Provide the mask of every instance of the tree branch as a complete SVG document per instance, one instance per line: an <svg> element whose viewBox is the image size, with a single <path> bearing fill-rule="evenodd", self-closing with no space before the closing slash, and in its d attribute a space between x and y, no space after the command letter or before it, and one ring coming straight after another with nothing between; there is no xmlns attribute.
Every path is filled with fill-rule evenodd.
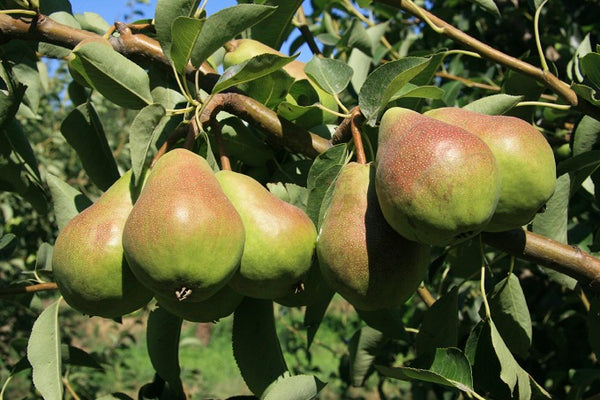
<svg viewBox="0 0 600 400"><path fill-rule="evenodd" d="M43 283L25 286L16 287L0 288L0 298L4 297L8 297L21 294L32 293L42 291L57 290L57 284L53 282L49 282L47 283Z"/></svg>
<svg viewBox="0 0 600 400"><path fill-rule="evenodd" d="M502 65L519 72L540 82L560 96L569 104L582 112L600 120L600 109L581 98L572 90L568 84L562 81L552 74L521 60L506 54L484 43L479 41L410 1L404 0L374 0L377 2L401 9L419 18L424 16L432 23L446 36L454 41L471 49L488 59Z"/></svg>

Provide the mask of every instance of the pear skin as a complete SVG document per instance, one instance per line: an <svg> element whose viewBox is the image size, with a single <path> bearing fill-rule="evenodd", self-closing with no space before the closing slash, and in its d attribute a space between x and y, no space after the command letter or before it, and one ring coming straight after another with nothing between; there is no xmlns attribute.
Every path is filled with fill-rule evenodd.
<svg viewBox="0 0 600 400"><path fill-rule="evenodd" d="M150 172L145 185L126 222L123 237L123 245L128 262L137 278L155 293L163 298L184 301L202 301L213 295L227 284L238 268L244 244L245 233L241 218L220 187L211 168L203 158L187 150L174 149L160 158Z"/></svg>
<svg viewBox="0 0 600 400"><path fill-rule="evenodd" d="M542 134L530 124L523 120L512 116L489 115L454 107L429 110L426 115L462 128L478 136L488 145L498 162L502 183L502 189L496 210L485 231L496 232L520 227L530 222L538 211L542 209L554 192L556 180L556 169L554 155L552 149Z"/></svg>
<svg viewBox="0 0 600 400"><path fill-rule="evenodd" d="M188 321L195 322L213 322L226 317L233 313L244 297L236 292L227 285L212 296L205 300L200 302L190 302L174 300L172 298L166 299L158 295L156 296L159 306L164 308L171 313Z"/></svg>
<svg viewBox="0 0 600 400"><path fill-rule="evenodd" d="M427 273L429 262L429 246L407 240L396 232L385 220L378 203L374 182L375 169L369 164L360 164L352 162L344 166L335 183L330 205L324 216L317 243L317 252L322 275L328 285L358 309L369 311L388 308L402 304L413 294Z"/></svg>
<svg viewBox="0 0 600 400"><path fill-rule="evenodd" d="M215 174L223 190L242 218L246 232L246 239L239 269L229 283L232 288L245 296L264 299L276 299L293 293L302 282L311 265L316 241L316 228L305 212L299 208L276 197L254 179L242 174L224 170Z"/></svg>
<svg viewBox="0 0 600 400"><path fill-rule="evenodd" d="M73 218L58 235L53 252L53 272L59 291L70 306L84 314L109 318L116 318L139 309L149 302L153 294L135 278L124 258L121 241L125 222L133 206L130 192L131 170L118 180L92 205Z"/></svg>
<svg viewBox="0 0 600 400"><path fill-rule="evenodd" d="M396 231L408 239L432 245L443 246L460 242L484 230L496 209L501 187L500 174L498 164L493 154L483 140L463 129L404 108L390 108L383 115L379 129L376 182L377 195L385 218Z"/></svg>

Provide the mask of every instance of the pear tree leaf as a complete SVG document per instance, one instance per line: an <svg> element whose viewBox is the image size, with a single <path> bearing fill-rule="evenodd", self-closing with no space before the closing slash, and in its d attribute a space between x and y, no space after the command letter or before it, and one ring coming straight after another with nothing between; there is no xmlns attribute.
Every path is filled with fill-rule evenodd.
<svg viewBox="0 0 600 400"><path fill-rule="evenodd" d="M286 1L274 0L262 0L259 2L263 5L277 6L276 11L260 21L262 23L254 25L251 29L251 33L250 37L271 47L278 50L284 42L294 27L290 22L298 9L302 5L302 0L290 0Z"/></svg>
<svg viewBox="0 0 600 400"><path fill-rule="evenodd" d="M417 354L422 363L429 366L437 348L455 347L457 345L458 307L458 288L454 287L440 298L425 312L422 323L416 338L416 342Z"/></svg>
<svg viewBox="0 0 600 400"><path fill-rule="evenodd" d="M594 297L590 299L591 306L587 316L588 328L588 339L593 351L598 355L600 355L600 298Z"/></svg>
<svg viewBox="0 0 600 400"><path fill-rule="evenodd" d="M234 312L233 323L233 353L241 374L248 387L256 396L261 397L266 388L288 371L281 349L275 326L272 301L246 297Z"/></svg>
<svg viewBox="0 0 600 400"><path fill-rule="evenodd" d="M390 339L381 332L368 326L365 326L355 332L349 343L348 348L350 356L350 378L353 386L362 386L372 370L374 361L376 356Z"/></svg>
<svg viewBox="0 0 600 400"><path fill-rule="evenodd" d="M38 51L45 56L51 58L61 59L67 57L71 53L71 49L48 43L40 42L38 45ZM54 21L72 28L78 29L82 28L80 24L74 16L73 16L71 11L59 10L60 11L53 12L49 14L41 11ZM47 1L42 1L43 5Z"/></svg>
<svg viewBox="0 0 600 400"><path fill-rule="evenodd" d="M396 93L413 78L426 68L432 58L410 57L406 57L402 59L384 64L373 71L367 78L361 88L359 95L359 105L369 125L374 126L379 116L383 111L391 98Z"/></svg>
<svg viewBox="0 0 600 400"><path fill-rule="evenodd" d="M62 298L59 299L46 308L35 321L29 339L27 347L27 357L33 369L33 382L36 388L45 399L61 399L63 395L62 372L61 349L60 330L58 322L58 316L59 306Z"/></svg>
<svg viewBox="0 0 600 400"><path fill-rule="evenodd" d="M600 95L597 88L593 88L588 85L582 84L573 84L572 87L573 91L579 96L586 100L595 106L600 106Z"/></svg>
<svg viewBox="0 0 600 400"><path fill-rule="evenodd" d="M82 367L86 367L103 371L104 369L98 362L94 357L85 351L77 347L65 344L61 344L61 349L62 361L63 365L69 365Z"/></svg>
<svg viewBox="0 0 600 400"><path fill-rule="evenodd" d="M267 183L267 187L271 193L282 200L295 206L301 209L305 210L307 202L308 196L308 191L305 187L301 186L291 183L286 183L278 182L276 183Z"/></svg>
<svg viewBox="0 0 600 400"><path fill-rule="evenodd" d="M10 233L0 237L0 260L8 258L13 252L17 244L16 235Z"/></svg>
<svg viewBox="0 0 600 400"><path fill-rule="evenodd" d="M283 101L278 105L277 110L277 114L281 117L287 120L292 121L303 116L312 110L318 109L318 107L313 105L307 106L302 106L291 102Z"/></svg>
<svg viewBox="0 0 600 400"><path fill-rule="evenodd" d="M403 314L401 308L389 308L371 311L368 311L356 309L356 311L360 317L368 326L381 332L387 337L391 339L407 339L408 337L406 333L404 325L402 321Z"/></svg>
<svg viewBox="0 0 600 400"><path fill-rule="evenodd" d="M179 16L173 21L172 28L172 33L171 58L176 69L179 73L183 73L192 55L192 52L205 23L206 19L197 19L184 16Z"/></svg>
<svg viewBox="0 0 600 400"><path fill-rule="evenodd" d="M557 166L557 177L568 173L570 177L570 196L572 197L585 180L600 168L600 150L591 150L579 154L560 162Z"/></svg>
<svg viewBox="0 0 600 400"><path fill-rule="evenodd" d="M52 271L52 266L53 246L48 243L44 242L39 246L36 256L36 260L34 270L37 271Z"/></svg>
<svg viewBox="0 0 600 400"><path fill-rule="evenodd" d="M136 116L131 125L129 133L130 153L134 185L137 186L141 183L138 180L142 175L147 155L151 145L156 140L156 136L160 134L164 125L167 121L165 117L166 111L162 105L158 104L152 104L142 109Z"/></svg>
<svg viewBox="0 0 600 400"><path fill-rule="evenodd" d="M511 274L496 284L490 295L488 295L491 314L499 331L511 352L525 358L528 356L532 338L532 324L525 297L517 275Z"/></svg>
<svg viewBox="0 0 600 400"><path fill-rule="evenodd" d="M117 393L112 393L98 398L95 400L134 400L134 399L123 393L119 392Z"/></svg>
<svg viewBox="0 0 600 400"><path fill-rule="evenodd" d="M307 177L307 189L311 189L315 187L318 176L325 172L330 167L337 164L345 164L347 156L347 144L339 144L332 147L320 155L314 160Z"/></svg>
<svg viewBox="0 0 600 400"><path fill-rule="evenodd" d="M71 111L61 124L61 132L67 141L76 152L82 164L84 169L92 181L101 189L105 191L120 177L116 162L113 156L110 148L100 119L94 107L91 103L84 103Z"/></svg>
<svg viewBox="0 0 600 400"><path fill-rule="evenodd" d="M322 298L306 307L304 319L304 325L307 330L307 349L309 349L314 340L314 339L329 305L335 293L334 291L326 287L321 294Z"/></svg>
<svg viewBox="0 0 600 400"><path fill-rule="evenodd" d="M46 179L52 196L55 215L58 228L60 231L73 217L94 203L92 201L80 192L50 173L48 173Z"/></svg>
<svg viewBox="0 0 600 400"><path fill-rule="evenodd" d="M103 19L99 14L92 12L84 12L81 14L75 14L74 17L80 25L81 29L97 33L97 34L102 35L110 28L110 24Z"/></svg>
<svg viewBox="0 0 600 400"><path fill-rule="evenodd" d="M295 375L293 376L285 376L278 379L265 390L262 399L265 400L308 400L316 398L319 392L327 385L314 376L310 375Z"/></svg>
<svg viewBox="0 0 600 400"><path fill-rule="evenodd" d="M225 43L238 35L238 34L262 21L274 12L278 8L272 6L256 4L239 4L234 6L223 9L208 17L206 21L205 26L198 37L192 52L191 61L196 68Z"/></svg>
<svg viewBox="0 0 600 400"><path fill-rule="evenodd" d="M82 76L88 84L114 103L125 108L140 109L152 102L148 76L145 70L135 63L116 51L109 45L96 41L92 41L77 46L72 52L77 56L69 62L69 66Z"/></svg>
<svg viewBox="0 0 600 400"><path fill-rule="evenodd" d="M19 108L19 106L26 90L25 86L15 80L14 76L7 69L3 62L0 66L0 77L6 86L7 90L0 91L0 128L2 128L7 122L12 121Z"/></svg>
<svg viewBox="0 0 600 400"><path fill-rule="evenodd" d="M574 81L582 82L584 78L581 71L580 60L583 57L587 54L592 52L592 48L590 38L590 33L588 33L580 43L572 58L567 65L567 74L568 78Z"/></svg>
<svg viewBox="0 0 600 400"><path fill-rule="evenodd" d="M532 226L532 231L562 243L567 243L568 208L571 189L571 180L569 174L563 174L556 180L556 188L554 193L547 203L545 211L536 215L533 221ZM542 267L551 279L564 286L573 289L577 283L575 279L559 272L543 267Z"/></svg>
<svg viewBox="0 0 600 400"><path fill-rule="evenodd" d="M41 177L39 171L37 159L29 141L20 124L15 118L5 126L4 132L0 131L0 135L4 134L10 145L10 147L17 157L24 162L26 170L37 183L41 183Z"/></svg>
<svg viewBox="0 0 600 400"><path fill-rule="evenodd" d="M193 17L199 5L200 0L158 0L156 6L155 11L154 24L158 40L165 55L169 59L171 59L171 49L173 40L172 35L172 25L176 18L182 16L189 17Z"/></svg>
<svg viewBox="0 0 600 400"><path fill-rule="evenodd" d="M177 399L184 399L185 397L180 377L181 372L178 353L182 319L171 314L163 308L157 307L149 314L147 325L147 344L148 354L152 365L159 376L167 382Z"/></svg>
<svg viewBox="0 0 600 400"><path fill-rule="evenodd" d="M37 113L39 107L40 99L44 91L40 77L41 75L36 64L26 59L12 67L12 72L15 78L26 87L25 93L23 99L25 102L34 113Z"/></svg>
<svg viewBox="0 0 600 400"><path fill-rule="evenodd" d="M315 56L307 63L304 69L305 73L320 87L327 92L331 94L338 94L344 90L350 82L353 73L352 68L342 61L333 59L318 57Z"/></svg>
<svg viewBox="0 0 600 400"><path fill-rule="evenodd" d="M258 55L241 63L234 65L225 70L213 88L212 94L216 94L233 86L260 78L280 69L296 58L295 56L289 57L284 57L274 54L267 54Z"/></svg>
<svg viewBox="0 0 600 400"><path fill-rule="evenodd" d="M373 59L368 55L358 49L354 48L350 51L350 55L347 62L354 72L351 79L351 84L354 91L358 93L361 89L369 74Z"/></svg>
<svg viewBox="0 0 600 400"><path fill-rule="evenodd" d="M343 34L338 46L352 49L356 48L368 56L372 56L373 52L374 44L362 23L362 22L357 19L353 19L349 28ZM383 36L383 33L382 33L379 37ZM387 24L385 24L386 28Z"/></svg>
<svg viewBox="0 0 600 400"><path fill-rule="evenodd" d="M394 94L390 100L390 102L401 98L418 98L437 99L441 99L444 94L444 90L436 86L428 85L418 86L411 83L408 83L398 92Z"/></svg>
<svg viewBox="0 0 600 400"><path fill-rule="evenodd" d="M523 99L523 96L515 96L502 93L489 96L479 99L463 107L464 109L488 115L501 115L512 109L514 107Z"/></svg>
<svg viewBox="0 0 600 400"><path fill-rule="evenodd" d="M248 93L252 97L269 108L276 109L278 105L282 103L288 94L292 86L296 83L303 82L303 81L296 82L285 70L277 70L266 76L246 83L240 86L241 89Z"/></svg>
<svg viewBox="0 0 600 400"><path fill-rule="evenodd" d="M574 157L592 150L600 149L600 121L586 115L580 121L575 129L572 147L572 153Z"/></svg>
<svg viewBox="0 0 600 400"><path fill-rule="evenodd" d="M407 367L397 367L393 368L377 365L376 368L382 374L389 377L402 380L418 380L456 388L470 394L474 394L473 385L473 380L470 363L464 354L458 348L440 348L436 350L434 361L429 369L422 369Z"/></svg>
<svg viewBox="0 0 600 400"><path fill-rule="evenodd" d="M72 8L69 0L45 0L39 2L39 5L41 13L46 15L60 11L63 11L67 13L72 14Z"/></svg>
<svg viewBox="0 0 600 400"><path fill-rule="evenodd" d="M580 64L582 72L586 79L592 83L596 89L600 88L600 71L598 67L600 64L600 53L591 52L583 56L580 60Z"/></svg>
<svg viewBox="0 0 600 400"><path fill-rule="evenodd" d="M471 0L484 10L489 13L497 17L500 17L500 12L497 6L494 1L495 0Z"/></svg>

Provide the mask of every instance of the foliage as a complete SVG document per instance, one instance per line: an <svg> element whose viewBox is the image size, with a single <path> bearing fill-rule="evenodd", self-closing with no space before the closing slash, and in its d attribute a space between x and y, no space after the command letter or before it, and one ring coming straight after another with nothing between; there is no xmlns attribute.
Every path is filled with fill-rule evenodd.
<svg viewBox="0 0 600 400"><path fill-rule="evenodd" d="M596 18L599 1L451 1L421 2L386 0L238 1L238 5L207 16L197 0L158 0L154 20L115 25L102 37L110 25L95 14L72 15L69 0L46 2L0 1L0 222L0 340L0 398L90 398L200 398L252 394L263 399L362 398L376 393L380 398L554 398L585 399L600 394L600 323L598 286L600 246L599 210L600 54ZM433 247L428 276L415 296L396 308L369 312L357 311L320 282L316 262L305 280L303 306L246 297L232 316L213 325L188 323L152 303L119 321L85 318L66 306L52 284L52 244L65 222L97 198L123 173L132 168L137 189L143 184L143 174L166 150L182 146L204 156L214 170L230 168L255 178L277 196L305 210L318 228L331 198L333 185L342 166L354 157L374 160L377 149L377 126L384 111L393 105L421 111L454 105L483 113L516 116L535 125L551 144L557 164L557 187L546 207L520 234L549 239L542 251L512 235L500 243L487 233L452 246ZM252 54L230 68L223 68L224 52L234 52L233 39L255 39L273 48L265 54ZM296 52L307 41L316 54L305 64L298 64ZM210 344L197 342L200 329L210 329ZM586 269L569 257L588 253ZM277 52L290 37L289 56ZM235 382L222 381L222 376L237 373Z"/></svg>

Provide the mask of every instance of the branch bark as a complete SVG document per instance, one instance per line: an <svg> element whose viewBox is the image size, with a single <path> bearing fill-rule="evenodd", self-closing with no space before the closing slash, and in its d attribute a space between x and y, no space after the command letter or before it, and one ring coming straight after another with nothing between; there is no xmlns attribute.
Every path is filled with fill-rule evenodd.
<svg viewBox="0 0 600 400"><path fill-rule="evenodd" d="M53 282L49 282L47 283L43 283L25 286L13 287L4 288L0 288L0 298L13 296L21 294L32 293L42 291L57 290L57 284Z"/></svg>

